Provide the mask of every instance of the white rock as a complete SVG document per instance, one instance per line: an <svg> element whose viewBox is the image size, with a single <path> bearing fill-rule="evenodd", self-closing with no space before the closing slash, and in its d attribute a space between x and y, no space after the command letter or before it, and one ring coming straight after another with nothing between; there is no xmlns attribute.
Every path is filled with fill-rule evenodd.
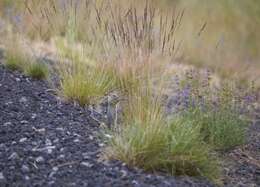
<svg viewBox="0 0 260 187"><path fill-rule="evenodd" d="M44 158L41 156L40 156L36 158L36 162L40 163L44 162Z"/></svg>
<svg viewBox="0 0 260 187"><path fill-rule="evenodd" d="M87 166L86 167L90 168L94 165L89 163L90 162L81 162L82 167L83 166Z"/></svg>
<svg viewBox="0 0 260 187"><path fill-rule="evenodd" d="M24 124L28 124L29 122L25 120L23 120L19 123Z"/></svg>
<svg viewBox="0 0 260 187"><path fill-rule="evenodd" d="M16 81L19 82L22 80L19 78L15 78Z"/></svg>
<svg viewBox="0 0 260 187"><path fill-rule="evenodd" d="M28 101L26 97L20 97L22 98L18 101L21 103L26 103Z"/></svg>
<svg viewBox="0 0 260 187"><path fill-rule="evenodd" d="M26 137L22 138L18 141L21 143L25 142L27 139Z"/></svg>
<svg viewBox="0 0 260 187"><path fill-rule="evenodd" d="M53 167L52 170L56 172L57 171L60 169L57 167Z"/></svg>
<svg viewBox="0 0 260 187"><path fill-rule="evenodd" d="M22 169L23 172L29 172L30 170L28 166L27 165L23 165L21 169Z"/></svg>
<svg viewBox="0 0 260 187"><path fill-rule="evenodd" d="M4 180L5 178L2 172L0 172L0 180Z"/></svg>
<svg viewBox="0 0 260 187"><path fill-rule="evenodd" d="M19 155L15 152L13 152L8 158L9 160L18 159L19 157Z"/></svg>
<svg viewBox="0 0 260 187"><path fill-rule="evenodd" d="M33 119L35 119L37 116L37 114L33 113L31 117Z"/></svg>
<svg viewBox="0 0 260 187"><path fill-rule="evenodd" d="M11 122L7 122L3 124L5 125L3 126L9 126L13 124Z"/></svg>
<svg viewBox="0 0 260 187"><path fill-rule="evenodd" d="M46 139L45 142L46 146L51 146L52 144L51 140L50 139Z"/></svg>

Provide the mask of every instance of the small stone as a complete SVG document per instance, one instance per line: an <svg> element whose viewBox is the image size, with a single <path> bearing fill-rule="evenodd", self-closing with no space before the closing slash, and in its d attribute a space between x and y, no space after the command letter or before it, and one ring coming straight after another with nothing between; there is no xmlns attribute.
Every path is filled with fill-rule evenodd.
<svg viewBox="0 0 260 187"><path fill-rule="evenodd" d="M25 180L30 180L30 177L29 176L25 176Z"/></svg>
<svg viewBox="0 0 260 187"><path fill-rule="evenodd" d="M52 154L52 149L47 149L47 154Z"/></svg>
<svg viewBox="0 0 260 187"><path fill-rule="evenodd" d="M94 138L94 137L90 135L89 138L91 140L95 139Z"/></svg>
<svg viewBox="0 0 260 187"><path fill-rule="evenodd" d="M21 79L20 78L16 78L14 79L18 82L21 82Z"/></svg>
<svg viewBox="0 0 260 187"><path fill-rule="evenodd" d="M21 169L22 171L26 173L30 171L29 167L27 165L23 165Z"/></svg>
<svg viewBox="0 0 260 187"><path fill-rule="evenodd" d="M102 143L97 144L101 147L104 147L106 145Z"/></svg>
<svg viewBox="0 0 260 187"><path fill-rule="evenodd" d="M84 159L90 159L90 157L88 153L83 153L82 155Z"/></svg>
<svg viewBox="0 0 260 187"><path fill-rule="evenodd" d="M47 139L45 141L46 146L51 146L52 144L51 140Z"/></svg>
<svg viewBox="0 0 260 187"><path fill-rule="evenodd" d="M22 98L18 101L21 103L26 103L28 100L27 101L26 97L20 97Z"/></svg>
<svg viewBox="0 0 260 187"><path fill-rule="evenodd" d="M121 177L123 178L127 176L127 171L123 170L121 170L122 176Z"/></svg>
<svg viewBox="0 0 260 187"><path fill-rule="evenodd" d="M45 132L45 128L37 129L34 127L33 128L36 132L43 133Z"/></svg>
<svg viewBox="0 0 260 187"><path fill-rule="evenodd" d="M83 166L87 166L86 167L90 168L94 165L89 163L90 162L81 162L82 167Z"/></svg>
<svg viewBox="0 0 260 187"><path fill-rule="evenodd" d="M25 142L27 140L26 136L25 138L22 138L18 141L21 143Z"/></svg>
<svg viewBox="0 0 260 187"><path fill-rule="evenodd" d="M40 156L36 158L36 162L41 163L45 161L43 157L41 156Z"/></svg>
<svg viewBox="0 0 260 187"><path fill-rule="evenodd" d="M61 154L63 155L59 155L58 158L59 159L64 159L65 157L65 155Z"/></svg>
<svg viewBox="0 0 260 187"><path fill-rule="evenodd" d="M31 117L31 119L35 119L37 116L34 112Z"/></svg>
<svg viewBox="0 0 260 187"><path fill-rule="evenodd" d="M0 172L0 180L4 180L5 178L2 172Z"/></svg>
<svg viewBox="0 0 260 187"><path fill-rule="evenodd" d="M105 134L105 137L110 139L114 136L108 135L110 134Z"/></svg>
<svg viewBox="0 0 260 187"><path fill-rule="evenodd" d="M15 152L14 152L7 158L10 160L18 159L19 157L19 155Z"/></svg>
<svg viewBox="0 0 260 187"><path fill-rule="evenodd" d="M23 120L19 123L24 124L28 124L29 122L25 120Z"/></svg>
<svg viewBox="0 0 260 187"><path fill-rule="evenodd" d="M48 177L50 178L54 178L53 177L56 173L56 171L52 171L49 175Z"/></svg>
<svg viewBox="0 0 260 187"><path fill-rule="evenodd" d="M139 186L139 183L135 180L133 180L132 183L133 185L138 186Z"/></svg>
<svg viewBox="0 0 260 187"><path fill-rule="evenodd" d="M7 122L3 124L5 125L3 126L9 126L13 124L11 122Z"/></svg>
<svg viewBox="0 0 260 187"><path fill-rule="evenodd" d="M57 131L64 131L64 129L59 127L60 128L56 128Z"/></svg>
<svg viewBox="0 0 260 187"><path fill-rule="evenodd" d="M80 140L78 139L74 139L73 142L76 143L80 142Z"/></svg>
<svg viewBox="0 0 260 187"><path fill-rule="evenodd" d="M56 172L60 169L57 167L53 167L52 170Z"/></svg>

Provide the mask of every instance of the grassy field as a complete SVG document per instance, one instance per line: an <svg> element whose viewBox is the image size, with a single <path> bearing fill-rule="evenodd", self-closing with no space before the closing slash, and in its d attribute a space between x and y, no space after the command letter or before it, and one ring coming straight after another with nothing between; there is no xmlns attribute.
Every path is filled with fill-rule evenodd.
<svg viewBox="0 0 260 187"><path fill-rule="evenodd" d="M54 75L59 80L55 88L58 94L66 100L77 103L84 107L96 105L103 99L115 93L120 101L113 104L118 120L114 120L111 128L104 129L104 136L108 146L103 150L104 158L122 160L130 166L137 166L149 171L161 171L176 175L204 176L217 183L221 184L221 153L244 143L251 116L256 107L258 89L260 85L259 42L259 32L260 3L255 0L217 0L180 0L156 1L82 0L76 1L66 0L18 1L6 0L0 2L1 15L0 34L5 35L0 41L5 50L5 64L7 68L20 71L37 79L49 78ZM34 46L39 43L52 50L50 54L56 56L56 64L47 66L39 58L39 52Z"/></svg>

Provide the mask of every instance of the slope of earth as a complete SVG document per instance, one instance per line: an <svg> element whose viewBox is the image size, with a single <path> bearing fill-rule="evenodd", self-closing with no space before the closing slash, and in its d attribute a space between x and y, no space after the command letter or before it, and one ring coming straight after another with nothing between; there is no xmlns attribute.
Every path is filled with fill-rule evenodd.
<svg viewBox="0 0 260 187"><path fill-rule="evenodd" d="M47 82L43 81L34 81L29 78L24 76L17 72L11 72L5 69L0 62L0 186L86 186L93 187L98 186L103 187L128 186L141 187L145 186L180 187L192 186L194 187L215 186L204 179L198 179L187 177L175 177L163 175L158 175L148 174L138 169L130 169L122 163L117 161L105 163L99 161L98 157L100 150L104 144L99 140L98 136L100 129L99 125L91 117L89 112L77 106L61 101L48 86ZM242 148L232 152L228 155L235 164L230 168L226 170L229 177L226 181L226 186L232 186L237 185L246 186L250 185L255 186L260 185L259 182L259 152L260 145L259 134L260 130L259 126L254 126L253 130L254 134L250 136L252 143L247 145L246 149L258 156L253 158L248 155L243 157L244 151Z"/></svg>
<svg viewBox="0 0 260 187"><path fill-rule="evenodd" d="M81 108L68 103L63 102L56 97L44 81L34 81L24 76L17 72L11 72L7 70L0 64L0 186L85 186L94 187L137 186L173 186L214 186L205 180L185 177L179 178L167 176L147 174L140 170L136 169L131 169L117 161L106 163L99 162L98 156L103 145L98 138L99 126L90 116L89 112Z"/></svg>

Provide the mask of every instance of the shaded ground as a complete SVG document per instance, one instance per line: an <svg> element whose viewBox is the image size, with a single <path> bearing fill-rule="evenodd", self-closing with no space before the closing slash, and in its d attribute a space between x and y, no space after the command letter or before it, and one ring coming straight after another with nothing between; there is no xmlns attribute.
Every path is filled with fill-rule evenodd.
<svg viewBox="0 0 260 187"><path fill-rule="evenodd" d="M46 82L40 81L33 81L26 77L17 73L10 72L3 68L0 63L0 186L87 186L91 187L100 186L134 186L138 187L147 186L177 186L181 187L192 186L198 187L209 186L214 186L205 180L186 177L177 177L153 175L145 173L137 169L129 169L120 162L102 163L98 161L98 156L100 149L103 145L98 138L99 126L90 116L89 112L71 104L60 101L49 88ZM229 178L225 178L226 186L260 186L260 174L259 165L260 157L259 153L260 149L260 126L255 124L252 128L250 135L250 143L242 148L233 151L228 154L229 162L226 172Z"/></svg>

